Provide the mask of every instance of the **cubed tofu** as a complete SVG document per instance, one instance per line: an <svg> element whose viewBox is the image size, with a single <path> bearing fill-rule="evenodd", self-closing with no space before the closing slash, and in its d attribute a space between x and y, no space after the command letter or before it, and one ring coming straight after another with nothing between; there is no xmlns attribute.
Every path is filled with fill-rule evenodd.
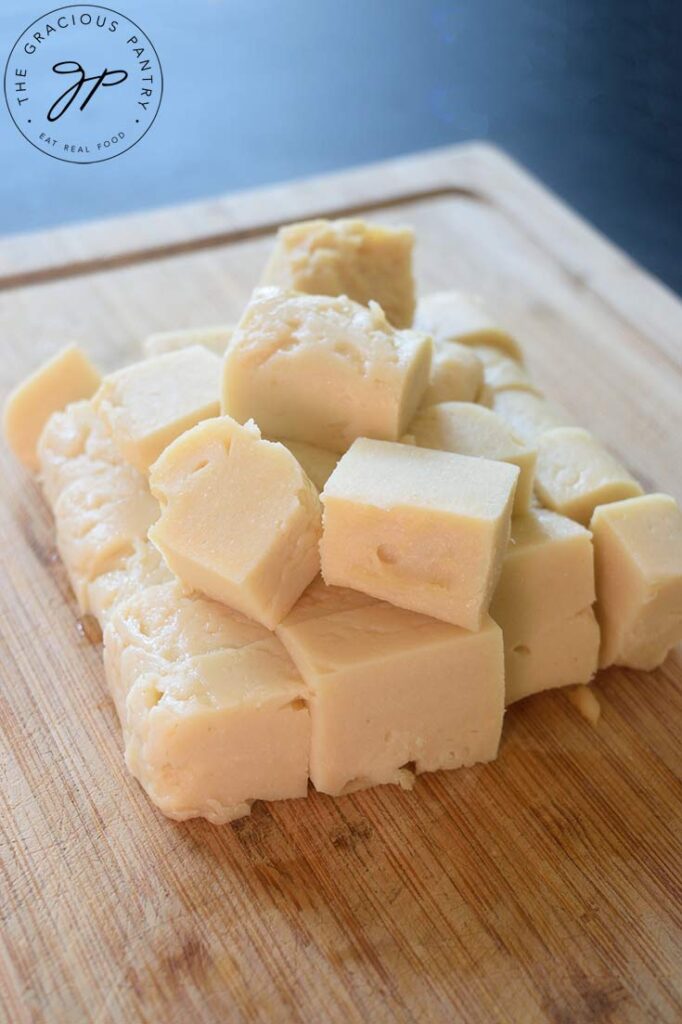
<svg viewBox="0 0 682 1024"><path fill-rule="evenodd" d="M39 476L43 491L50 506L54 507L60 494L71 482L84 477L110 471L111 467L122 462L108 432L94 410L91 401L78 401L53 414L46 424L40 436L37 448Z"/></svg>
<svg viewBox="0 0 682 1024"><path fill-rule="evenodd" d="M535 508L512 520L511 535L498 584L490 608L491 615L513 642L526 639L541 627L570 617L594 603L595 595L594 556L590 531L568 518L545 509Z"/></svg>
<svg viewBox="0 0 682 1024"><path fill-rule="evenodd" d="M74 343L63 348L53 357L42 365L10 394L4 406L3 427L8 444L15 455L32 471L37 471L39 467L37 451L38 440L47 422L53 414L71 403L90 398L96 391L100 383L100 375L83 351Z"/></svg>
<svg viewBox="0 0 682 1024"><path fill-rule="evenodd" d="M276 630L307 684L311 697L311 780L319 791L337 795L376 784L393 783L406 787L412 784L412 768L418 772L455 768L493 759L497 753L502 722L504 698L502 631L487 617L477 634L367 597L359 602L357 592L314 583L312 597L304 598Z"/></svg>
<svg viewBox="0 0 682 1024"><path fill-rule="evenodd" d="M145 338L142 344L142 349L145 356L154 357L186 348L199 345L205 348L219 356L223 356L233 334L234 326L216 326L212 327L183 329L155 333Z"/></svg>
<svg viewBox="0 0 682 1024"><path fill-rule="evenodd" d="M338 461L339 454L305 442L291 441L281 438L281 443L293 454L318 491L322 490Z"/></svg>
<svg viewBox="0 0 682 1024"><path fill-rule="evenodd" d="M452 341L467 345L486 345L497 349L520 361L522 357L521 349L516 341L508 332L497 326L476 297L456 291L444 291L425 296L418 301L414 319L414 327L431 335L437 342Z"/></svg>
<svg viewBox="0 0 682 1024"><path fill-rule="evenodd" d="M329 298L267 288L256 291L237 328L225 359L222 410L242 423L252 417L265 435L310 443L333 451L344 452L358 435L396 440L405 430L423 395L429 380L432 345L430 338L413 331L394 331L376 303L366 308L345 297Z"/></svg>
<svg viewBox="0 0 682 1024"><path fill-rule="evenodd" d="M150 466L173 440L198 422L219 415L221 365L220 357L200 346L194 346L134 363L104 378L93 402L95 410L105 423L122 458L144 473Z"/></svg>
<svg viewBox="0 0 682 1024"><path fill-rule="evenodd" d="M284 617L319 570L318 543L321 531L321 511L318 493L292 454L281 444L263 441L255 424L240 425L229 417L219 417L199 424L172 443L152 467L150 478L151 491L162 503L162 515L148 535L161 552L170 568L185 584L272 628Z"/></svg>
<svg viewBox="0 0 682 1024"><path fill-rule="evenodd" d="M455 342L436 344L433 354L430 380L421 402L421 408L442 402L453 401L472 402L477 399L483 384L483 364L471 348Z"/></svg>
<svg viewBox="0 0 682 1024"><path fill-rule="evenodd" d="M661 664L672 647L682 640L682 513L673 498L664 494L651 494L596 507L590 525L594 539L597 589L597 613L602 631L601 666L616 664L649 671Z"/></svg>
<svg viewBox="0 0 682 1024"><path fill-rule="evenodd" d="M492 409L512 430L515 435L521 440L534 445L541 435L554 428L573 425L571 418L563 409L540 395L521 390L505 390L494 393L492 400Z"/></svg>
<svg viewBox="0 0 682 1024"><path fill-rule="evenodd" d="M121 557L132 553L136 541L142 541L146 538L148 530L159 514L159 505L149 492L146 478L130 465L110 465L107 470L78 478L63 489L54 507L57 546L82 612L89 613L88 585L98 576L119 564Z"/></svg>
<svg viewBox="0 0 682 1024"><path fill-rule="evenodd" d="M262 283L315 295L339 296L344 295L357 302L366 305L372 300L380 304L393 326L403 328L411 326L415 305L414 282L412 272L413 233L410 229L386 227L355 219L315 220L291 224L279 230L273 252L264 272Z"/></svg>
<svg viewBox="0 0 682 1024"><path fill-rule="evenodd" d="M600 639L599 626L593 609L589 607L566 619L557 621L539 630L524 642L508 644L505 637L505 684L507 705L541 691L578 683L587 683L597 671Z"/></svg>
<svg viewBox="0 0 682 1024"><path fill-rule="evenodd" d="M520 472L516 489L513 510L513 515L521 515L528 510L533 489L536 450L518 441L503 421L491 411L476 404L464 402L448 402L432 406L421 411L410 424L409 432L419 447L440 450L506 462L519 467Z"/></svg>
<svg viewBox="0 0 682 1024"><path fill-rule="evenodd" d="M493 346L485 346L475 345L472 349L483 364L483 383L479 393L478 400L482 404L492 408L496 394L507 391L521 391L541 395L539 388L535 385L520 362Z"/></svg>
<svg viewBox="0 0 682 1024"><path fill-rule="evenodd" d="M544 509L531 509L528 514L513 519L510 542L503 563L500 579L490 606L490 614L503 629L506 671L507 704L538 691L574 683L584 683L590 680L596 670L599 644L599 630L591 608L595 598L593 547L589 531L571 520Z"/></svg>
<svg viewBox="0 0 682 1024"><path fill-rule="evenodd" d="M179 662L225 648L236 649L261 640L267 640L272 634L266 628L224 605L194 593L185 593L180 582L172 578L157 585L148 585L136 590L126 583L127 595L119 598L109 614L104 632L104 663L108 685L123 724L126 697L135 680L148 672L172 673Z"/></svg>
<svg viewBox="0 0 682 1024"><path fill-rule="evenodd" d="M307 796L310 722L305 685L278 639L272 637L237 649L223 649L178 663L169 673L151 672L135 680L126 699L125 757L128 768L163 814L178 821L201 816L218 825L248 815L254 800L276 800Z"/></svg>
<svg viewBox="0 0 682 1024"><path fill-rule="evenodd" d="M538 496L543 505L587 526L597 505L609 503L642 494L642 489L617 459L595 440L589 432L580 428L564 427L545 432L537 440L538 455L537 459L535 485Z"/></svg>
<svg viewBox="0 0 682 1024"><path fill-rule="evenodd" d="M228 822L247 814L254 799L280 799L303 796L307 793L310 728L307 688L279 640L265 628L218 603L183 592L177 581L151 586L116 603L103 633L107 680L122 723L127 765L162 813L179 820L202 815L214 823Z"/></svg>
<svg viewBox="0 0 682 1024"><path fill-rule="evenodd" d="M508 542L512 507L519 468L506 463L360 438L342 459L329 479L321 496L324 507L323 535L320 547L323 577L328 584L350 587L375 597L472 630L482 628Z"/></svg>

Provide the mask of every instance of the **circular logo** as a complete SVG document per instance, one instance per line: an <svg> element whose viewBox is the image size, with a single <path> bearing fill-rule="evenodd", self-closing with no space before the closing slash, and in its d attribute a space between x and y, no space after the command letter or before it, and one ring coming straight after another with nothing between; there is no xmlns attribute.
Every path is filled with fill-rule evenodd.
<svg viewBox="0 0 682 1024"><path fill-rule="evenodd" d="M34 21L21 35L12 49L5 68L4 89L9 112L19 131L35 148L59 160L75 163L93 163L111 159L127 151L145 135L155 120L162 99L163 79L159 58L148 36L129 18L103 6L88 4L73 4L51 11Z"/></svg>

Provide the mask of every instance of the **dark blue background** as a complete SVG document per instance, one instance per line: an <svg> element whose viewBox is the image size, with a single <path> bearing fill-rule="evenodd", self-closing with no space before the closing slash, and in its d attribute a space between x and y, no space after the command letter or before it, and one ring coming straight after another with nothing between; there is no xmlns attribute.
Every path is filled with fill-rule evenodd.
<svg viewBox="0 0 682 1024"><path fill-rule="evenodd" d="M165 96L157 122L143 141L128 153L106 164L79 166L59 163L33 150L17 132L4 109L0 113L0 232L20 231L174 202L314 173L458 141L484 137L507 149L644 265L682 292L682 0L456 0L112 0L113 6L140 23L157 48L165 73ZM0 19L2 62L20 31L52 6L49 1L1 0Z"/></svg>

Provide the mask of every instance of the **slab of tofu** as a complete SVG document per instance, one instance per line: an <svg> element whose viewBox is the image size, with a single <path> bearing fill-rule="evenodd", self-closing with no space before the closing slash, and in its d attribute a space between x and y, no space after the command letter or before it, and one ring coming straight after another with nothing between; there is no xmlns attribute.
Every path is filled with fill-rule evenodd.
<svg viewBox="0 0 682 1024"><path fill-rule="evenodd" d="M220 824L247 815L254 801L304 797L310 785L335 797L379 783L411 788L416 773L481 764L497 757L505 706L552 688L589 683L600 665L654 669L682 637L682 513L671 497L643 491L619 461L541 392L524 367L519 343L472 298L454 290L420 298L415 308L411 232L348 220L307 222L281 229L262 279L235 326L163 332L144 340L145 358L102 379L83 352L69 345L12 394L5 409L5 432L13 450L38 476L54 513L58 546L82 614L94 615L103 629L105 675L120 719L127 766L163 814L179 820L199 816Z"/></svg>

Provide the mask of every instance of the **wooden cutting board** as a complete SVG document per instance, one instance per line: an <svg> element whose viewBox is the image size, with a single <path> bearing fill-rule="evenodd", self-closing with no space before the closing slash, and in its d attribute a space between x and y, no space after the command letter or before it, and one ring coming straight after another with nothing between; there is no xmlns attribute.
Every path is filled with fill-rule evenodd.
<svg viewBox="0 0 682 1024"><path fill-rule="evenodd" d="M251 817L231 826L171 823L158 813L123 768L118 724L104 684L99 645L84 632L55 551L50 516L36 485L3 449L0 518L0 701L2 733L2 948L0 992L8 1022L315 1022L610 1022L679 1021L682 1013L680 889L682 666L678 653L654 674L611 669L595 681L603 716L595 728L582 719L563 691L539 695L508 711L499 760L492 765L421 777L411 793L385 787L336 800L311 793L308 800L255 806ZM682 305L499 152L477 145L448 149L328 177L169 210L0 242L0 397L65 338L80 340L106 370L136 356L141 338L153 330L233 321L257 280L276 225L295 218L356 213L415 226L418 235L417 272L422 291L456 285L479 293L524 345L532 371L546 391L613 448L646 487L682 495L680 474Z"/></svg>

